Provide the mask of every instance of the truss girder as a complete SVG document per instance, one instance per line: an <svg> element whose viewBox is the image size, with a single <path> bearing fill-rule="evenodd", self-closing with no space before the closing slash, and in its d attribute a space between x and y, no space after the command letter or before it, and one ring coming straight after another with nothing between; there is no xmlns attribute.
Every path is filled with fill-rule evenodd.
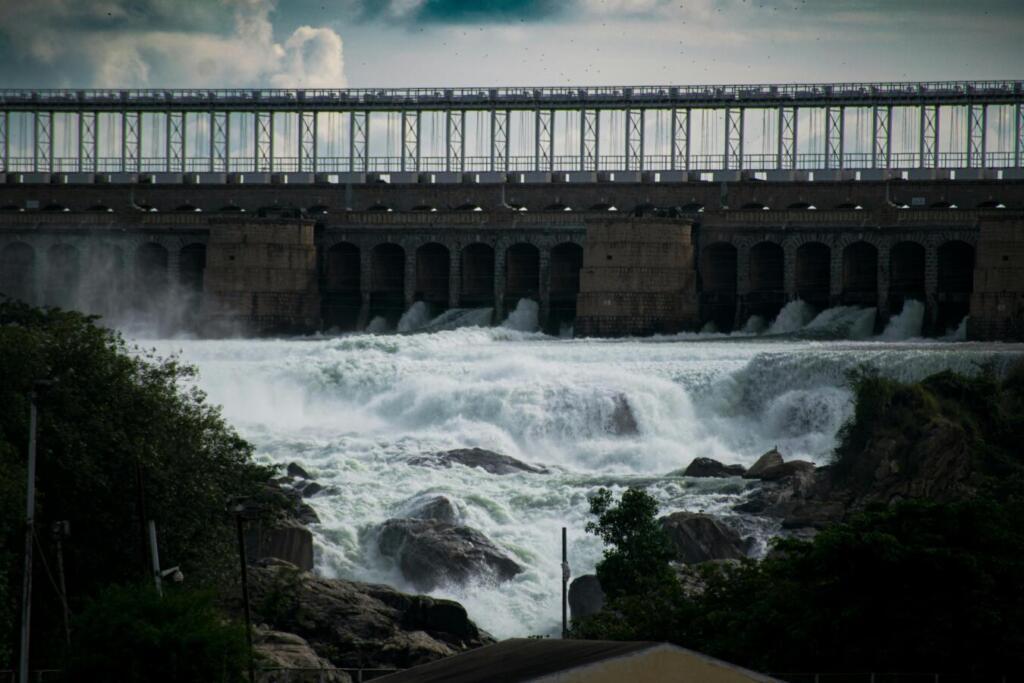
<svg viewBox="0 0 1024 683"><path fill-rule="evenodd" d="M872 168L889 168L891 164L891 132L892 106L877 106L872 108Z"/></svg>
<svg viewBox="0 0 1024 683"><path fill-rule="evenodd" d="M967 167L983 167L987 166L986 151L987 105L983 104L970 104L968 108Z"/></svg>
<svg viewBox="0 0 1024 683"><path fill-rule="evenodd" d="M644 133L645 109L627 109L626 114L625 164L625 170L644 170L645 144Z"/></svg>
<svg viewBox="0 0 1024 683"><path fill-rule="evenodd" d="M1018 104L1014 108L1014 166L1019 168L1022 164L1022 154L1024 154L1024 105Z"/></svg>
<svg viewBox="0 0 1024 683"><path fill-rule="evenodd" d="M798 107L780 107L778 113L777 168L782 169L796 169L798 165L797 151L798 147Z"/></svg>
<svg viewBox="0 0 1024 683"><path fill-rule="evenodd" d="M209 171L214 172L227 172L230 167L230 114L226 112L213 111L209 113L210 138L209 161Z"/></svg>
<svg viewBox="0 0 1024 683"><path fill-rule="evenodd" d="M421 132L421 115L418 111L401 111L401 126L402 136L401 143L402 155L399 169L404 172L409 171L419 171L421 154L420 136Z"/></svg>
<svg viewBox="0 0 1024 683"><path fill-rule="evenodd" d="M671 170L690 170L690 109L673 109L671 113L671 128L672 150L670 165Z"/></svg>
<svg viewBox="0 0 1024 683"><path fill-rule="evenodd" d="M920 137L918 166L923 167L939 167L939 126L940 116L939 105L927 105L920 106L920 118L919 129Z"/></svg>
<svg viewBox="0 0 1024 683"><path fill-rule="evenodd" d="M579 169L583 171L595 171L599 169L600 159L599 143L600 139L600 111L595 109L583 108L580 112L580 162Z"/></svg>
<svg viewBox="0 0 1024 683"><path fill-rule="evenodd" d="M33 170L37 172L48 172L53 170L53 113L48 111L34 111L33 116L34 139L33 152Z"/></svg>
<svg viewBox="0 0 1024 683"><path fill-rule="evenodd" d="M828 106L825 113L825 148L824 169L844 169L845 112L844 107Z"/></svg>
<svg viewBox="0 0 1024 683"><path fill-rule="evenodd" d="M254 172L272 172L274 168L274 116L272 112L266 111L258 111L253 114L254 120Z"/></svg>
<svg viewBox="0 0 1024 683"><path fill-rule="evenodd" d="M9 138L10 122L10 113L3 110L0 114L0 170L5 172L10 170L9 156L10 146Z"/></svg>
<svg viewBox="0 0 1024 683"><path fill-rule="evenodd" d="M141 112L130 112L124 111L121 115L121 168L123 172L141 172L142 146L142 133Z"/></svg>
<svg viewBox="0 0 1024 683"><path fill-rule="evenodd" d="M744 129L744 108L728 108L726 112L725 123L726 127L725 142L725 153L723 165L726 170L742 170L744 149L743 141Z"/></svg>
<svg viewBox="0 0 1024 683"><path fill-rule="evenodd" d="M349 116L349 170L355 172L365 172L369 170L369 111L350 111Z"/></svg>
<svg viewBox="0 0 1024 683"><path fill-rule="evenodd" d="M298 155L298 168L300 172L316 172L318 157L318 117L316 112L308 111L300 111L298 115L299 123Z"/></svg>
<svg viewBox="0 0 1024 683"><path fill-rule="evenodd" d="M554 152L554 122L555 118L553 110L545 109L535 109L534 124L535 131L534 167L535 171L550 171L554 170L555 157Z"/></svg>
<svg viewBox="0 0 1024 683"><path fill-rule="evenodd" d="M490 129L490 162L489 167L490 171L509 170L509 110L492 109L490 113L491 122Z"/></svg>
<svg viewBox="0 0 1024 683"><path fill-rule="evenodd" d="M187 139L186 124L186 114L182 111L172 111L166 113L166 171L171 172L183 172L187 171L186 146Z"/></svg>
<svg viewBox="0 0 1024 683"><path fill-rule="evenodd" d="M464 136L466 115L466 111L448 110L445 116L445 128L446 148L445 171L462 171L465 167L465 140Z"/></svg>
<svg viewBox="0 0 1024 683"><path fill-rule="evenodd" d="M96 172L98 159L98 139L97 130L98 116L96 111L80 111L78 115L78 153L77 164L79 172Z"/></svg>

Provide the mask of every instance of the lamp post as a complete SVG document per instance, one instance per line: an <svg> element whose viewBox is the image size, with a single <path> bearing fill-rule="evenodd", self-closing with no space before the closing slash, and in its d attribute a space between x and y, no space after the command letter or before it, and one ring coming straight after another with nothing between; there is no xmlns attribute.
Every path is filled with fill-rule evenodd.
<svg viewBox="0 0 1024 683"><path fill-rule="evenodd" d="M255 675L251 619L248 588L247 565L247 557L244 533L244 516L254 514L255 509L243 501L235 504L231 509L235 516L241 569L241 583L244 615L248 647L248 663L250 682L255 683Z"/></svg>

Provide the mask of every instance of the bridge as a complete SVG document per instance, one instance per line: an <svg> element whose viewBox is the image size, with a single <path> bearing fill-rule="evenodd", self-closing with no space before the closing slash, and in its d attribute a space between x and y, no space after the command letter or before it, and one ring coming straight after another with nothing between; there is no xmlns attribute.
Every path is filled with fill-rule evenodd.
<svg viewBox="0 0 1024 683"><path fill-rule="evenodd" d="M388 180L437 182L437 174L485 174L473 179L494 182L488 174L653 172L666 181L687 179L689 173L750 172L778 181L808 171L817 179L881 179L891 170L942 169L961 178L982 177L987 169L999 177L1020 178L1024 151L1024 80L736 85L501 88L134 90L0 90L0 171L18 174L70 174L63 182L92 182L92 174L147 174L155 182L181 182L174 174L252 174L247 182L261 182L260 174L293 174L290 182L314 181L316 174L400 174Z"/></svg>

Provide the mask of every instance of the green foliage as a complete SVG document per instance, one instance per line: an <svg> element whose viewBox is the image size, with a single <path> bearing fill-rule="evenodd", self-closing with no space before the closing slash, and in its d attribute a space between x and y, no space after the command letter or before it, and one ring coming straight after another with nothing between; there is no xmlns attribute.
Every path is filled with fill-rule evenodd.
<svg viewBox="0 0 1024 683"><path fill-rule="evenodd" d="M128 348L120 336L78 313L0 302L0 485L0 611L0 654L8 654L15 637L12 614L21 596L11 596L10 587L20 585L20 554L5 550L21 548L30 391L36 378L55 379L54 386L40 391L38 432L36 605L34 651L39 665L59 666L57 647L63 640L54 574L57 559L49 530L54 521L69 520L71 535L62 543L72 612L105 585L136 581L147 572L148 546L139 513L141 492L147 518L157 521L162 563L181 567L189 587L218 587L233 581L238 570L233 521L226 508L230 499L245 497L260 499L272 513L282 505L281 499L268 497L266 485L274 471L251 462L252 449L222 418L194 385L194 370L175 359L158 359L150 352Z"/></svg>
<svg viewBox="0 0 1024 683"><path fill-rule="evenodd" d="M606 544L603 560L597 565L597 576L606 594L611 597L638 594L671 580L672 572L669 562L674 556L667 536L657 521L658 502L643 490L632 488L626 490L617 504L613 504L611 492L603 488L590 499L590 512L598 518L596 522L587 523L587 531L600 537Z"/></svg>
<svg viewBox="0 0 1024 683"><path fill-rule="evenodd" d="M169 589L161 599L152 586L108 587L87 604L74 623L75 641L68 661L67 678L70 682L116 681L127 683L190 683L194 681L233 683L244 681L248 650L243 627L224 620L215 607L213 597L209 592Z"/></svg>

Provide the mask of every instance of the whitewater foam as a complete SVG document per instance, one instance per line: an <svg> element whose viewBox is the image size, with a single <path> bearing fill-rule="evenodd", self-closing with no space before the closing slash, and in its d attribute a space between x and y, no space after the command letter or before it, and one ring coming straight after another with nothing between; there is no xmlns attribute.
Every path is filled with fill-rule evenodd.
<svg viewBox="0 0 1024 683"><path fill-rule="evenodd" d="M921 336L925 312L924 303L909 299L904 302L901 312L890 319L879 338L888 341L896 341L917 338Z"/></svg>

